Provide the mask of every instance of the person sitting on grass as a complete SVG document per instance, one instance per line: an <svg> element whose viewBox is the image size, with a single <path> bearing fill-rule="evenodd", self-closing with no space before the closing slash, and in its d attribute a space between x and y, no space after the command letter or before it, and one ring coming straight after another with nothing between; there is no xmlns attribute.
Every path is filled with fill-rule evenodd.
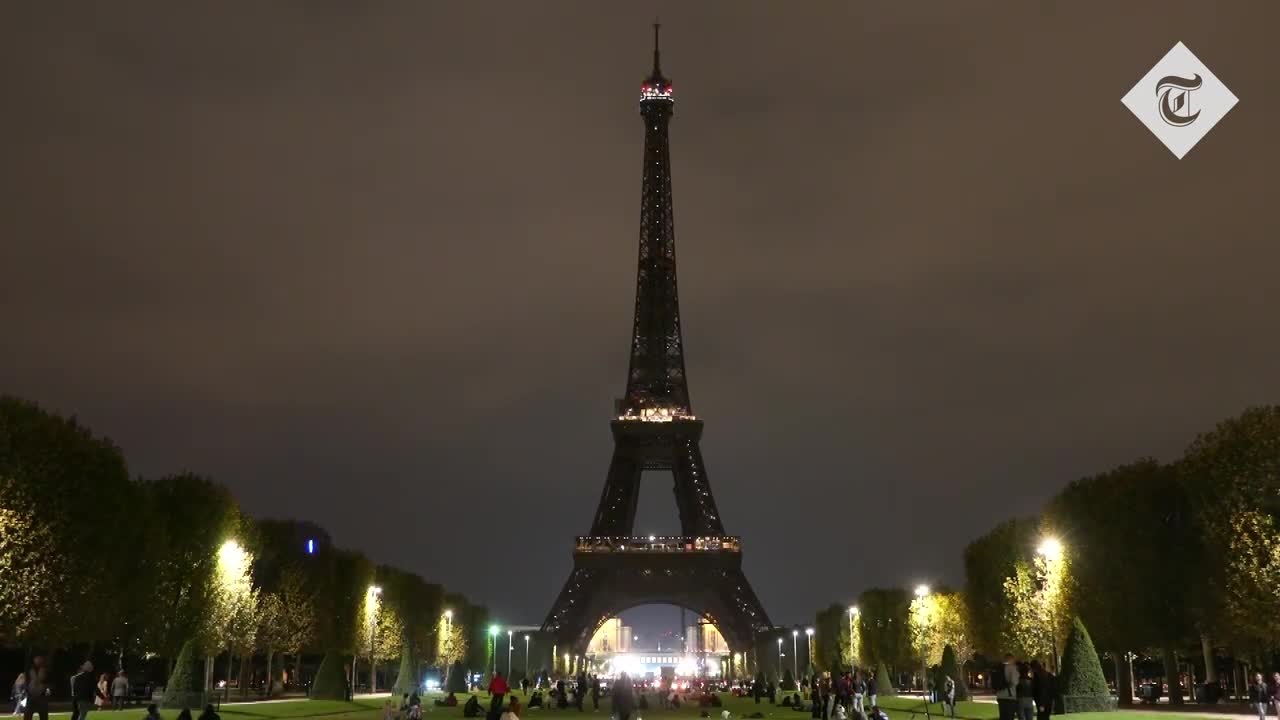
<svg viewBox="0 0 1280 720"><path fill-rule="evenodd" d="M393 708L391 700L389 699L384 701L383 712L382 716L383 720L397 720L399 717L399 713Z"/></svg>
<svg viewBox="0 0 1280 720"><path fill-rule="evenodd" d="M220 715L215 710L213 704L207 704L204 709L204 710L200 716L200 720L220 720Z"/></svg>
<svg viewBox="0 0 1280 720"><path fill-rule="evenodd" d="M543 705L543 700L542 693L536 689L529 701L528 706L530 709L537 708L541 708Z"/></svg>
<svg viewBox="0 0 1280 720"><path fill-rule="evenodd" d="M473 694L465 704L463 710L464 717L469 718L473 718L481 716L483 713L477 696Z"/></svg>
<svg viewBox="0 0 1280 720"><path fill-rule="evenodd" d="M191 712L189 708L184 707L177 716L177 720L192 720Z"/></svg>
<svg viewBox="0 0 1280 720"><path fill-rule="evenodd" d="M152 703L147 706L147 713L144 720L162 720L156 704Z"/></svg>
<svg viewBox="0 0 1280 720"><path fill-rule="evenodd" d="M519 720L521 709L519 697L515 694L511 694L506 710L501 716L502 720Z"/></svg>
<svg viewBox="0 0 1280 720"><path fill-rule="evenodd" d="M868 717L868 720L888 720L888 715L877 705L872 705L871 712Z"/></svg>

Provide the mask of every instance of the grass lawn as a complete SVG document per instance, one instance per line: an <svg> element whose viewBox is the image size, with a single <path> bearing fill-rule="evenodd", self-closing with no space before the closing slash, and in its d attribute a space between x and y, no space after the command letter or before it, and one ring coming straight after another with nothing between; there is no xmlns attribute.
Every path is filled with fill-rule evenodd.
<svg viewBox="0 0 1280 720"><path fill-rule="evenodd" d="M288 720L314 717L329 720L381 720L381 709L385 698L361 698L354 702L306 700L226 704L218 711L223 720ZM712 720L720 720L720 711L729 710L735 720L740 720L759 710L767 720L809 720L809 713L763 702L758 707L751 698L737 698L723 694L723 708L707 708ZM610 720L610 706L606 699L598 712L591 712L589 700L585 711L546 709L522 710L522 720ZM1082 713L1069 716L1075 720L1204 720L1198 717L1165 712L1124 711L1120 713ZM908 697L882 697L879 702L893 720L918 720L924 720L924 708L919 699ZM704 709L686 704L677 710L662 710L650 694L651 708L637 713L633 720L660 718L667 720L697 720ZM963 720L996 720L999 711L994 703L960 702L956 714ZM438 694L424 697L423 720L462 720L462 708L437 708L430 703ZM146 713L141 708L116 712L97 711L90 713L89 720L141 720ZM930 705L932 718L943 719L942 705ZM165 720L175 719L179 711L162 709L161 714ZM478 693L481 703L487 708L489 699L488 694ZM69 713L55 713L53 717L66 718ZM460 704L468 698L464 695L459 695ZM198 717L198 709L193 709L193 715Z"/></svg>

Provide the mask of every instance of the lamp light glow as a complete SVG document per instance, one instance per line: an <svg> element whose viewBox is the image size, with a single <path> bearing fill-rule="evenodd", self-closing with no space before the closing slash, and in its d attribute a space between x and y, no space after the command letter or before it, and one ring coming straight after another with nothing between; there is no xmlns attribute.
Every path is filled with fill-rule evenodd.
<svg viewBox="0 0 1280 720"><path fill-rule="evenodd" d="M930 587L926 584L919 584L915 589L915 595L922 598L926 596L930 593Z"/></svg>

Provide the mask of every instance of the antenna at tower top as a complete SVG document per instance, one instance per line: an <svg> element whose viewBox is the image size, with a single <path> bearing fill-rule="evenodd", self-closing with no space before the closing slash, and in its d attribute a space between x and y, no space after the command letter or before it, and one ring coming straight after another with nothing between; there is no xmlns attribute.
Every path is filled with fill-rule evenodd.
<svg viewBox="0 0 1280 720"><path fill-rule="evenodd" d="M653 26L654 30L654 75L657 76L661 75L660 68L660 58L659 41L660 23L654 22Z"/></svg>

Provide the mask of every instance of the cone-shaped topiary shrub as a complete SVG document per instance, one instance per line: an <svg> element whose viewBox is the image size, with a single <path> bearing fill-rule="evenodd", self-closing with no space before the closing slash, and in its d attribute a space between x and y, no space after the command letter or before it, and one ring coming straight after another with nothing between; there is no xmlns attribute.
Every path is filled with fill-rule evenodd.
<svg viewBox="0 0 1280 720"><path fill-rule="evenodd" d="M464 669L460 660L455 660L449 671L446 689L447 692L456 693L463 693L467 692L468 686L465 669Z"/></svg>
<svg viewBox="0 0 1280 720"><path fill-rule="evenodd" d="M876 674L877 696L892 696L896 695L896 690L891 680L886 666L884 662L880 662L877 666Z"/></svg>
<svg viewBox="0 0 1280 720"><path fill-rule="evenodd" d="M200 665L199 650L193 641L187 641L181 648L172 673L169 678L161 701L162 707L178 709L184 708L199 709L204 705L203 680Z"/></svg>
<svg viewBox="0 0 1280 720"><path fill-rule="evenodd" d="M792 673L791 669L785 669L780 686L780 689L788 691L794 691L798 689L797 683Z"/></svg>
<svg viewBox="0 0 1280 720"><path fill-rule="evenodd" d="M1110 694L1097 652L1085 627L1079 618L1075 618L1064 649L1061 675L1058 685L1066 713L1111 711L1115 709L1115 704Z"/></svg>
<svg viewBox="0 0 1280 720"><path fill-rule="evenodd" d="M347 680L342 656L334 651L328 651L324 657L313 680L310 693L310 698L315 699L346 700L346 694Z"/></svg>
<svg viewBox="0 0 1280 720"><path fill-rule="evenodd" d="M397 677L392 689L393 698L399 696L421 692L420 680L418 676L418 663L416 655L413 650L412 643L406 640L402 645L402 656Z"/></svg>

